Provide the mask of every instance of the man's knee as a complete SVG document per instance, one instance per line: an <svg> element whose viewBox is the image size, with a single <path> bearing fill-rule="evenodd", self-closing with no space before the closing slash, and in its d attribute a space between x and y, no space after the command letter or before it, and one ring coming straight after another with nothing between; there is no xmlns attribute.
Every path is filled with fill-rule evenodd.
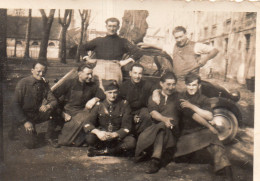
<svg viewBox="0 0 260 181"><path fill-rule="evenodd" d="M136 139L132 136L128 136L124 138L122 143L121 146L122 148L126 150L133 149L135 148L136 144Z"/></svg>
<svg viewBox="0 0 260 181"><path fill-rule="evenodd" d="M33 149L37 147L38 141L37 136L34 134L30 135L28 135L23 138L23 140L21 140L24 146L29 149Z"/></svg>
<svg viewBox="0 0 260 181"><path fill-rule="evenodd" d="M85 138L87 144L91 146L93 146L98 142L98 138L95 134L91 133L88 133Z"/></svg>

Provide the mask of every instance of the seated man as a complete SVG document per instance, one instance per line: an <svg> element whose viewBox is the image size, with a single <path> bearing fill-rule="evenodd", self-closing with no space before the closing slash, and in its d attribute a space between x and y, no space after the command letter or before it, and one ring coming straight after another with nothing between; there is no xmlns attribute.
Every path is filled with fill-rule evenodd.
<svg viewBox="0 0 260 181"><path fill-rule="evenodd" d="M57 106L57 101L56 99L50 90L48 83L45 81L44 77L46 73L47 69L47 65L42 62L35 62L31 70L32 74L31 76L26 77L19 81L15 89L15 91L12 109L13 113L15 117L15 120L13 128L17 128L17 131L19 138L28 149L32 149L36 147L38 143L37 134L35 125L42 122L46 121L50 119L50 115L55 107ZM55 146L50 138L51 132L50 123L46 134L46 138L50 145Z"/></svg>
<svg viewBox="0 0 260 181"><path fill-rule="evenodd" d="M211 155L214 161L214 168L215 172L219 171L224 169L228 178L232 181L232 172L230 163L225 152L225 149L223 145L219 140L217 135L218 131L210 124L208 122L213 119L213 115L210 109L210 104L209 99L200 93L201 79L198 75L193 73L190 73L185 76L186 92L182 93L180 101L181 101L180 105L182 109L183 113L183 117L182 124L180 124L182 131L181 136L178 143L178 153L183 151L188 154L201 149L206 148Z"/></svg>
<svg viewBox="0 0 260 181"><path fill-rule="evenodd" d="M144 129L148 127L152 124L151 117L147 108L148 99L152 93L154 87L151 82L142 79L143 75L144 67L140 64L136 63L131 66L129 73L131 79L124 81L122 85L120 87L120 94L122 98L127 100L128 101L132 111L131 114L133 115L134 119L134 124L133 131L135 136L137 137Z"/></svg>
<svg viewBox="0 0 260 181"><path fill-rule="evenodd" d="M130 106L126 100L123 100L118 97L119 89L116 81L112 80L103 80L103 83L105 91L106 99L102 102L98 104L93 108L91 112L91 116L87 117L86 122L84 129L87 134L86 141L90 147L88 154L89 157L101 155L105 155L118 154L135 148L135 138L129 134L131 130L132 126L132 119Z"/></svg>
<svg viewBox="0 0 260 181"><path fill-rule="evenodd" d="M151 96L149 99L148 108L153 119L154 124L147 128L142 132L138 138L135 154L136 160L137 162L146 155L142 153L152 151L150 165L146 172L150 174L158 172L160 168L170 162L173 157L175 151L177 139L179 133L179 129L178 127L180 114L179 107L178 93L175 90L175 88L177 81L175 74L171 72L168 72L162 76L160 80L161 91L159 91L160 100L159 105L154 102Z"/></svg>
<svg viewBox="0 0 260 181"><path fill-rule="evenodd" d="M80 113L86 109L88 109L84 107L91 107L102 98L103 100L105 96L103 92L95 82L92 82L92 78L93 66L88 64L81 64L78 68L78 74L75 78L67 80L53 91L54 95L61 100L62 98L64 107L62 108L64 112L65 118L65 123L59 136L58 141L59 145L70 145L79 146L83 144L85 139L84 133L82 129L83 125L84 118Z"/></svg>

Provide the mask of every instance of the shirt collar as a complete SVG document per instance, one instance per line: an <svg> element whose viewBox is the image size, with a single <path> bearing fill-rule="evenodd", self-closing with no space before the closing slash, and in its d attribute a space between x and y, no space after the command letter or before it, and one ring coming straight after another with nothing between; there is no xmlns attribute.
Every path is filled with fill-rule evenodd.
<svg viewBox="0 0 260 181"><path fill-rule="evenodd" d="M118 34L117 33L113 35L106 35L106 37L110 37L113 38L118 37Z"/></svg>
<svg viewBox="0 0 260 181"><path fill-rule="evenodd" d="M144 82L142 79L139 83L134 83L131 79L130 77L130 81L133 86L138 87L139 87L139 88L143 86Z"/></svg>
<svg viewBox="0 0 260 181"><path fill-rule="evenodd" d="M33 85L37 83L43 83L43 80L39 80L35 79L31 74L29 81L31 85Z"/></svg>

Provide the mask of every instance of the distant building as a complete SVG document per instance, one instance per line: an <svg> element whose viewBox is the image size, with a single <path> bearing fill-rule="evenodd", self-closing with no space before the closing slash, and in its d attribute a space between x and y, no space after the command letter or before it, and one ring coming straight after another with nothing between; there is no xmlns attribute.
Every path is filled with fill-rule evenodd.
<svg viewBox="0 0 260 181"><path fill-rule="evenodd" d="M198 41L210 44L220 50L218 56L214 58L214 60L209 62L204 68L204 72L208 72L211 67L214 73L220 74L222 76L226 74L228 78L237 79L239 83L245 83L245 80L251 78L255 76L255 57L256 35L256 19L257 15L256 12L196 12L196 17L197 23L196 29L194 33L197 33L195 37L197 38L196 41Z"/></svg>
<svg viewBox="0 0 260 181"><path fill-rule="evenodd" d="M23 57L25 49L25 37L28 19L28 17L24 16L8 16L7 19L7 55L8 57L12 57L16 54L16 57ZM30 43L30 47L29 54L30 52L30 57L34 58L38 58L40 45L42 36L42 18L40 17L32 17L31 32ZM48 48L47 58L58 58L59 43L59 39L61 30L61 26L58 22L58 18L54 18L49 39ZM16 48L16 52L15 51Z"/></svg>

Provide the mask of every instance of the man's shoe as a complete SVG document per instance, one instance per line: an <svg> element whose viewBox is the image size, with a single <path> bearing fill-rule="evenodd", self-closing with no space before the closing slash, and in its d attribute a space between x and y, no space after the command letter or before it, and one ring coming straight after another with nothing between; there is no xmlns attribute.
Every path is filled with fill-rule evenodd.
<svg viewBox="0 0 260 181"><path fill-rule="evenodd" d="M228 166L224 168L225 172L225 175L228 181L233 181L233 172L231 166Z"/></svg>
<svg viewBox="0 0 260 181"><path fill-rule="evenodd" d="M148 169L145 171L145 173L150 174L152 174L158 172L160 169L160 160L155 158L151 158L153 159L150 161Z"/></svg>
<svg viewBox="0 0 260 181"><path fill-rule="evenodd" d="M88 154L87 152L88 157L101 156L108 155L108 153L107 149L104 149L98 150L94 148L90 148L88 151Z"/></svg>
<svg viewBox="0 0 260 181"><path fill-rule="evenodd" d="M59 148L60 146L57 141L58 140L49 139L45 140L47 141L48 145L52 146L54 148Z"/></svg>

